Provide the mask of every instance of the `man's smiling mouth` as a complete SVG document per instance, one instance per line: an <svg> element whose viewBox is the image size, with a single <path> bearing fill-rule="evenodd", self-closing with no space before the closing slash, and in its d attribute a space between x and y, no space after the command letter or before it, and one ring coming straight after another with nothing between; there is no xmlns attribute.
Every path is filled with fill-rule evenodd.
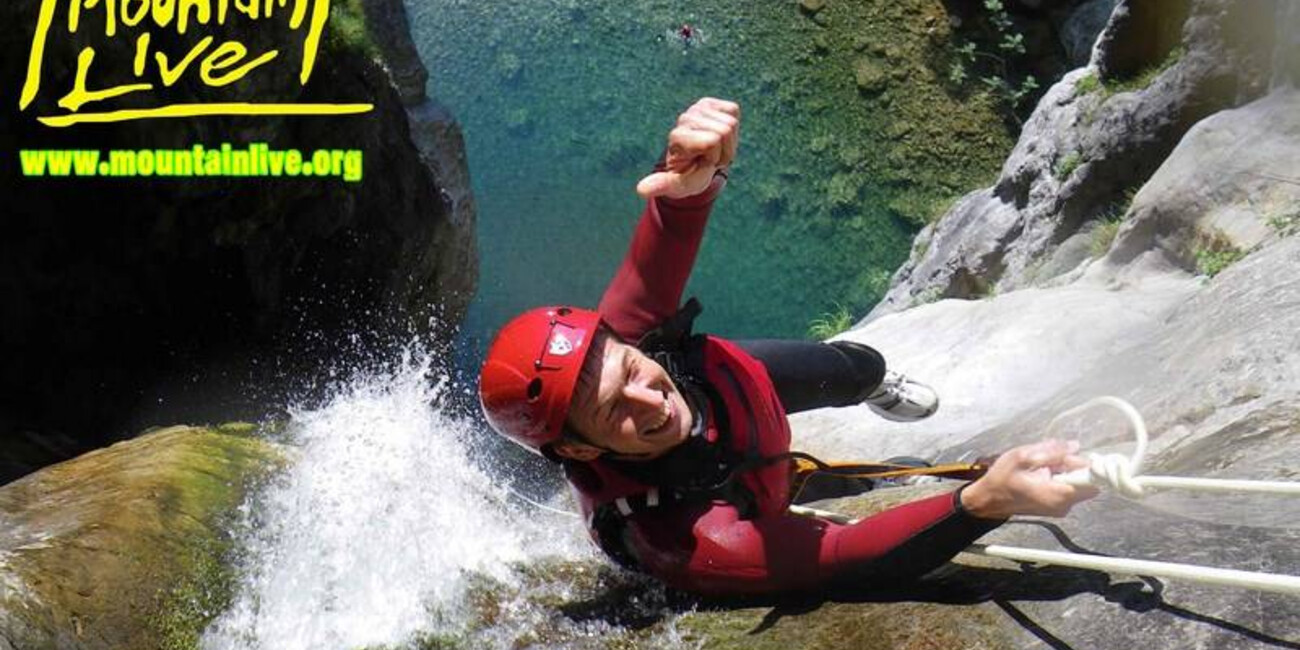
<svg viewBox="0 0 1300 650"><path fill-rule="evenodd" d="M659 418L646 429L641 435L645 437L651 437L660 433L673 418L673 415L676 410L672 403L668 391L663 391L664 397L663 405L660 411Z"/></svg>

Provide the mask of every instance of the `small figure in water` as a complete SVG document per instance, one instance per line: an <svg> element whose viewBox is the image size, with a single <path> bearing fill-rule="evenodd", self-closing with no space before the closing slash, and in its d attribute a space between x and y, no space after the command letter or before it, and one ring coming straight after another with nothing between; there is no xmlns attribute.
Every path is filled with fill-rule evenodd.
<svg viewBox="0 0 1300 650"><path fill-rule="evenodd" d="M684 50L703 44L704 34L696 27L684 22L679 28L667 30L671 39L681 44Z"/></svg>

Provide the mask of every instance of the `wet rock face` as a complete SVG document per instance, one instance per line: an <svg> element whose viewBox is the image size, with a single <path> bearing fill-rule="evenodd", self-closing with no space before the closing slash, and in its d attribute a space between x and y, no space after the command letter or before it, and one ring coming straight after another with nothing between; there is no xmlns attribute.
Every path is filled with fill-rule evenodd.
<svg viewBox="0 0 1300 650"><path fill-rule="evenodd" d="M1193 3L1159 3L1167 13L1152 13L1145 3L1121 2L1097 46L1091 66L1071 72L1048 91L1027 123L995 186L964 196L938 223L925 229L917 240L911 259L894 275L894 284L867 320L939 297L975 297L989 292L1045 283L1089 259L1089 250L1076 244L1103 222L1124 216L1133 193L1151 176L1194 122L1216 111L1245 103L1267 91L1274 44L1265 26L1271 26L1279 10L1275 3L1241 3L1206 0ZM1169 37L1175 21L1180 39Z"/></svg>
<svg viewBox="0 0 1300 650"><path fill-rule="evenodd" d="M284 460L280 449L252 436L250 425L232 425L212 429L177 427L159 430L49 468L0 488L0 605L0 648L132 648L195 647L198 632L229 600L233 586L230 562L232 516L246 489Z"/></svg>
<svg viewBox="0 0 1300 650"><path fill-rule="evenodd" d="M475 287L474 209L458 125L423 95L424 70L409 43L401 2L366 0L365 30L348 37L334 21L347 7L336 2L310 83L299 88L295 74L251 74L233 90L240 101L373 102L376 110L355 117L214 117L51 128L35 122L33 115L51 112L54 94L68 89L79 44L50 37L41 99L25 113L16 112L27 54L40 2L8 3L0 11L8 29L0 40L7 64L0 71L6 114L0 147L11 152L21 148L182 148L265 142L275 148L363 150L364 166L360 183L333 178L231 179L23 179L10 164L0 174L6 207L0 230L0 356L5 357L0 382L0 482L160 421L199 420L258 410L240 389L251 382L273 394L273 377L311 368L313 356L336 356L338 337L353 334L378 341L397 331L444 339L463 313ZM132 61L134 38L97 39L97 61ZM235 35L254 52L281 45L269 28ZM212 101L196 83L184 80L170 90L169 101ZM264 374L284 348L293 348L292 364ZM289 45L279 58L298 56Z"/></svg>

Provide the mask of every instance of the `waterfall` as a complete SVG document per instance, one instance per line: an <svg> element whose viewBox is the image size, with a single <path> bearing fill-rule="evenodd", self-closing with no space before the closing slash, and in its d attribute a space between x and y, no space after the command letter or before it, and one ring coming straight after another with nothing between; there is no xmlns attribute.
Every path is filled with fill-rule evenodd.
<svg viewBox="0 0 1300 650"><path fill-rule="evenodd" d="M207 650L308 650L410 645L420 634L440 634L439 625L455 627L469 577L479 575L506 582L513 580L511 563L529 563L542 556L591 557L579 524L522 512L505 499L505 488L471 463L469 450L475 436L487 435L473 424L448 415L436 406L449 382L431 373L432 357L410 349L388 371L359 373L320 408L294 409L287 435L297 454L291 466L244 507L242 577L234 603L207 630L200 645Z"/></svg>

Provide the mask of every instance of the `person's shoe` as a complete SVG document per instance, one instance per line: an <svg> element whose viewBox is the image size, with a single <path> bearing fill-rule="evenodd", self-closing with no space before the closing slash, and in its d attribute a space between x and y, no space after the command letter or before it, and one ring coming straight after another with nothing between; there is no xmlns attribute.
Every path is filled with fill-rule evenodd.
<svg viewBox="0 0 1300 650"><path fill-rule="evenodd" d="M921 420L934 414L939 406L939 398L936 392L929 386L910 379L894 371L887 371L885 376L879 387L864 400L871 410L881 417L895 422L907 422Z"/></svg>

